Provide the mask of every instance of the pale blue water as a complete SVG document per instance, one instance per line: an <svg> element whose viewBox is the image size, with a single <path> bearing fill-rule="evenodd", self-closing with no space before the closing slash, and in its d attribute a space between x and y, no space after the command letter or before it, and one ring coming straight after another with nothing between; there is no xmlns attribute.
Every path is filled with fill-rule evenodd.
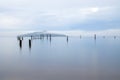
<svg viewBox="0 0 120 80"><path fill-rule="evenodd" d="M32 39L31 49L29 46L28 39L24 39L22 43L22 47L20 48L19 42L16 37L4 37L0 38L0 80L120 80L120 38L115 38L117 39L111 38L97 38L96 42L93 38L84 38L80 39L79 37L70 37L68 41L69 42L67 42L65 37L57 38L52 38L51 42L45 38L44 40L37 39L33 40Z"/></svg>

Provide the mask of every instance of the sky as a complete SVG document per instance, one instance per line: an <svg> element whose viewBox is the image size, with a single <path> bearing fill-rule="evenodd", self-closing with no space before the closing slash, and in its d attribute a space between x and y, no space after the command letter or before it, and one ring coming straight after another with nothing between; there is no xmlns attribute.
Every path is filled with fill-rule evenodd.
<svg viewBox="0 0 120 80"><path fill-rule="evenodd" d="M120 29L120 0L0 0L0 31L9 31L28 30L99 30L116 29Z"/></svg>

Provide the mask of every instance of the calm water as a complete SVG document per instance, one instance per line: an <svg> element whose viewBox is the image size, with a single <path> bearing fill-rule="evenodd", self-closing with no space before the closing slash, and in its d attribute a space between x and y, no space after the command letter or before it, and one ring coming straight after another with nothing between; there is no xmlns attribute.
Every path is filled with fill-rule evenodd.
<svg viewBox="0 0 120 80"><path fill-rule="evenodd" d="M14 37L5 38L7 37L3 38L0 38L0 80L120 80L120 38L112 39L114 38L104 38L106 39L101 38L97 38L96 42L93 38L84 38L80 39L79 37L70 37L67 43L66 38L52 38L51 41L47 40L46 38L43 40L38 39L32 40L31 45L30 47L28 40L29 39L24 39L21 46L20 44L19 46L19 41Z"/></svg>

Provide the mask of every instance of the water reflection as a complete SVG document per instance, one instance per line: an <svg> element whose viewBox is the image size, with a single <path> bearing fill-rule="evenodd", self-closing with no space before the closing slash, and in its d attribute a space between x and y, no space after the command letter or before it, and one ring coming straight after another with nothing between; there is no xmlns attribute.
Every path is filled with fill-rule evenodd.
<svg viewBox="0 0 120 80"><path fill-rule="evenodd" d="M55 38L55 40L52 36L52 47L50 47L48 42L45 38L44 41L36 40L34 40L36 42L32 43L33 40L30 39L19 40L19 41L18 45L16 39L3 39L1 42L0 49L0 66L1 64L0 71L0 80L48 80L96 80L118 80L120 79L119 74L120 76L120 63L119 65L120 59L120 39L118 39L114 40L113 37L109 39L105 39L101 38L94 39L94 37L86 39L82 38L80 41L80 38L70 38L70 42L68 36L69 46L67 46L66 41L67 41L67 37L61 38ZM16 54L19 50L19 45L22 49L23 48L21 52L25 53L21 56L20 56ZM30 53L28 49L30 48L30 50L32 46L32 56L25 55L28 54ZM95 47L94 43L97 39L97 44ZM3 77L7 78L8 79L3 79ZM24 43L24 46L22 46L22 43ZM14 47L8 47L9 45Z"/></svg>
<svg viewBox="0 0 120 80"><path fill-rule="evenodd" d="M96 46L96 38L94 38L94 43Z"/></svg>

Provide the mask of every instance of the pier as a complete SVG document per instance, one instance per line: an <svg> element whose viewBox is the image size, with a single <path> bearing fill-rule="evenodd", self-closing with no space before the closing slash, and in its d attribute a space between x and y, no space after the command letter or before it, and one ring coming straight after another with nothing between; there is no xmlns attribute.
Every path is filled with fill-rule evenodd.
<svg viewBox="0 0 120 80"><path fill-rule="evenodd" d="M44 40L46 36L47 41L49 38L49 40L51 44L52 37L66 37L67 36L67 43L68 41L68 36L67 35L63 34L52 33L44 32L34 32L32 33L25 34L21 35L18 35L17 38L18 39L20 48L22 48L22 42L24 38L28 38L29 47L31 50L32 40L38 39L43 40Z"/></svg>
<svg viewBox="0 0 120 80"><path fill-rule="evenodd" d="M32 32L34 33L30 33L17 36L17 40L19 41L19 46L21 50L23 41L25 38L29 40L27 40L29 45L29 49L31 49L32 43L32 41L38 39L42 40L42 41L46 39L46 40L50 42L51 45L52 38L55 37L65 37L67 44L69 40L69 37L71 37L69 34L69 36L64 34L52 33L48 32L50 33L46 32ZM100 36L96 33L95 33L91 35L93 36L92 37L95 41L96 43L96 39L100 37ZM84 36L80 34L78 36L79 39L84 38ZM104 36L101 36L103 39L107 37L109 38L109 36L102 35ZM119 36L114 36L116 35L110 37L113 37L115 39Z"/></svg>

